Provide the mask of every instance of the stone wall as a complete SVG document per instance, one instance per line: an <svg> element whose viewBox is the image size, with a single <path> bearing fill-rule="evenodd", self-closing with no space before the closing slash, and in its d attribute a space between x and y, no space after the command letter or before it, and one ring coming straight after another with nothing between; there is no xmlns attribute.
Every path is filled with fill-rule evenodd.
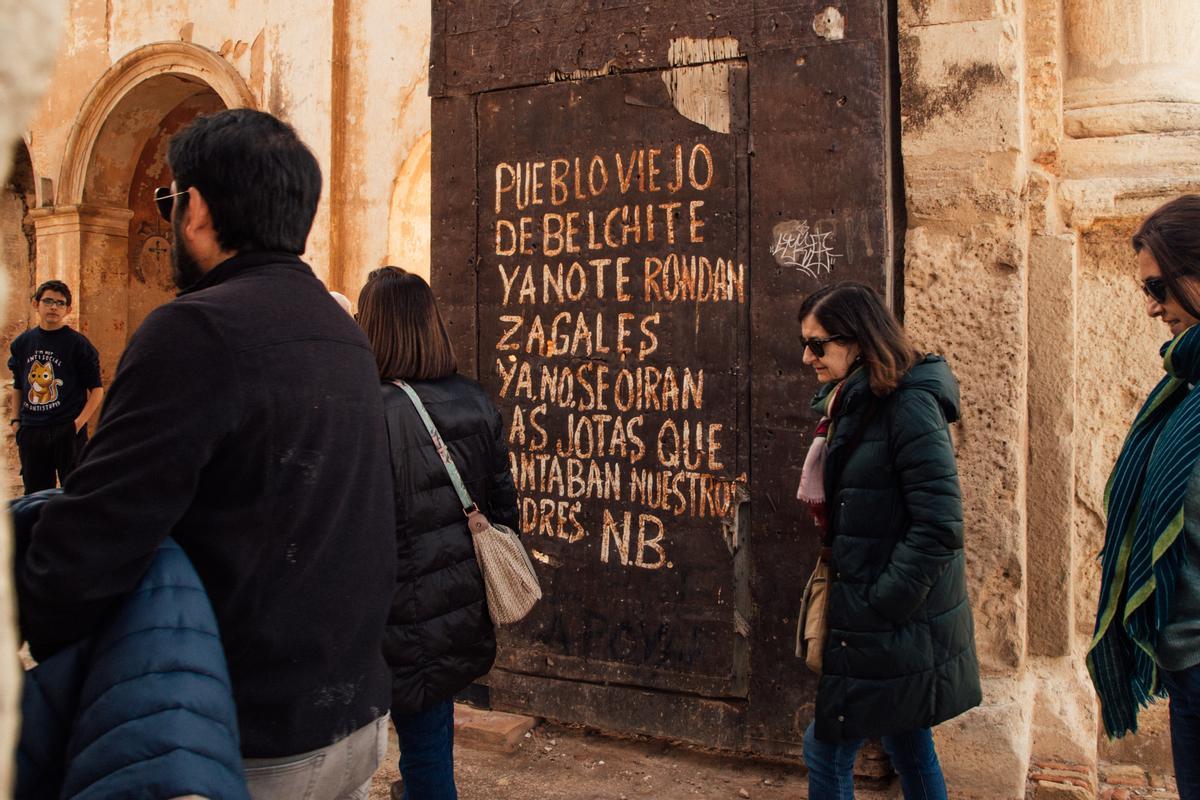
<svg viewBox="0 0 1200 800"><path fill-rule="evenodd" d="M31 163L24 139L19 139L12 153L12 170L6 181L0 185L0 262L8 288L8 295L3 305L3 321L0 325L0 341L9 342L29 326L31 311L27 287L31 284L35 258L35 242L33 228L27 213L35 204L35 190ZM21 493L22 488L17 469L11 466L18 463L15 441L11 426L5 425L0 434L0 443L6 467L0 470L0 490L8 496ZM0 377L0 396L7 412L12 383L12 377L6 369Z"/></svg>
<svg viewBox="0 0 1200 800"><path fill-rule="evenodd" d="M6 21L0 31L0 49L6 56L0 63L0 158L0 186L7 184L13 168L11 147L21 136L50 75L65 1L47 0L35 4L19 0L0 0L0 17ZM13 778L12 755L19 722L18 698L21 681L19 663L11 656L0 660L0 796L10 796ZM7 515L0 515L0 652L15 653L18 645L11 574L11 531ZM16 261L16 270L23 268L20 242L6 242L0 253L0 308L5 308L9 295L17 290L11 286L12 263ZM0 454L0 470L8 457ZM6 325L9 320L0 320L0 325Z"/></svg>
<svg viewBox="0 0 1200 800"><path fill-rule="evenodd" d="M1026 297L1029 272L1029 211L1025 197L1028 170L1023 148L1022 65L1021 32L1016 14L999 12L994 3L900 3L901 144L908 218L904 275L906 325L921 346L946 355L961 383L964 413L957 438L960 475L964 487L966 544L977 642L984 679L984 706L937 730L950 790L957 796L1019 797L1023 794L1034 688L1027 679L1026 473L1028 414Z"/></svg>
<svg viewBox="0 0 1200 800"><path fill-rule="evenodd" d="M958 443L966 506L967 543L980 653L986 674L984 706L938 731L951 788L955 796L1022 797L1025 769L1031 760L1080 762L1094 777L1097 760L1124 760L1170 769L1163 703L1143 714L1144 733L1113 744L1098 738L1097 706L1084 663L1092 632L1098 587L1097 554L1103 539L1103 489L1130 419L1161 371L1156 348L1164 336L1161 324L1145 317L1128 238L1145 212L1196 185L1200 121L1194 50L1185 44L1200 26L1200 8L1179 0L1150 4L1117 0L1008 0L1004 2L901 0L899 10L902 146L909 225L905 269L906 324L927 347L947 354L962 383L965 412Z"/></svg>
<svg viewBox="0 0 1200 800"><path fill-rule="evenodd" d="M426 71L431 12L429 2L368 0L235 3L228 0L191 0L164 6L143 0L73 0L51 89L31 124L30 148L35 175L50 180L38 214L41 238L67 237L72 242L48 245L38 275L60 274L68 279L84 279L74 261L108 245L87 239L86 224L71 222L79 204L100 206L116 231L126 198L107 189L130 188L129 169L164 116L207 82L219 105L246 104L268 110L292 123L315 152L325 177L324 192L306 257L329 286L355 297L366 271L393 260L428 275L428 134L430 126ZM101 268L104 273L129 273L123 254ZM93 157L79 131L94 128L100 146ZM96 296L87 291L77 305L83 319L96 318L85 305ZM119 351L129 330L122 328L109 344ZM156 46L174 57L155 60L149 52ZM109 248L113 252L129 245L128 239ZM190 56L202 51L208 63ZM174 42L173 50L154 44Z"/></svg>

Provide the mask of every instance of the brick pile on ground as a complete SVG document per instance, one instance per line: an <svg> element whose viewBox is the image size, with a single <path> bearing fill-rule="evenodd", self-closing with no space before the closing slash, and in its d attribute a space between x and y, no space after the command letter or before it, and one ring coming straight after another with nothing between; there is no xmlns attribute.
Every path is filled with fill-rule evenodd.
<svg viewBox="0 0 1200 800"><path fill-rule="evenodd" d="M1119 764L1101 764L1098 773L1086 766L1059 762L1043 761L1034 763L1030 771L1027 798L1031 800L1179 800L1174 776L1149 771L1139 765Z"/></svg>
<svg viewBox="0 0 1200 800"><path fill-rule="evenodd" d="M1094 800L1097 796L1096 774L1089 766L1049 761L1042 761L1033 763L1030 773L1028 796L1033 800Z"/></svg>
<svg viewBox="0 0 1200 800"><path fill-rule="evenodd" d="M1115 764L1102 764L1100 768L1101 782L1099 800L1133 800L1138 797L1155 800L1179 800L1175 780L1172 775L1149 771L1139 765Z"/></svg>

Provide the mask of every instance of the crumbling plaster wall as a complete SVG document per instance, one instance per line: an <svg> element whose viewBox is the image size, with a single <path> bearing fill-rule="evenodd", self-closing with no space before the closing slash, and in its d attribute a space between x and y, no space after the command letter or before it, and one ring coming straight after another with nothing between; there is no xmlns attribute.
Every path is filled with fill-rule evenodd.
<svg viewBox="0 0 1200 800"><path fill-rule="evenodd" d="M58 181L69 132L88 93L108 68L126 54L155 41L186 41L208 48L230 63L248 86L259 107L290 121L317 155L326 181L306 256L320 277L354 297L365 273L388 259L389 209L401 165L430 129L426 68L430 27L430 3L416 0L340 0L334 3L274 0L244 4L232 0L72 0L52 86L31 125L31 151L36 175ZM428 257L411 267L428 274Z"/></svg>
<svg viewBox="0 0 1200 800"><path fill-rule="evenodd" d="M51 91L32 125L34 165L38 175L59 179L68 134L83 101L101 76L113 63L141 46L161 41L184 41L198 44L224 56L244 79L261 107L279 115L294 125L313 150L326 173L330 159L330 92L331 12L329 4L284 2L280 0L242 4L228 0L176 0L167 4L153 0L72 0L67 26ZM328 262L328 203L323 201L308 251L315 270L322 274Z"/></svg>
<svg viewBox="0 0 1200 800"><path fill-rule="evenodd" d="M347 185L353 187L353 202L344 243L343 289L356 303L358 291L370 269L390 263L429 277L429 135L431 124L428 72L432 4L426 0L362 0L355 5L349 29L351 64L347 97L354 98L345 143L348 164Z"/></svg>

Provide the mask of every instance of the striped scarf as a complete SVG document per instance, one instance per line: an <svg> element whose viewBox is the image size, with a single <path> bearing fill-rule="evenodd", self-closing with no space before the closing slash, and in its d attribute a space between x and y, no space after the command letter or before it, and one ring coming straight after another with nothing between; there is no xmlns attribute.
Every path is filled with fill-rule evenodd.
<svg viewBox="0 0 1200 800"><path fill-rule="evenodd" d="M1105 490L1107 518L1105 543L1101 553L1102 579L1095 631L1087 658L1088 669L1101 702L1103 721L1108 735L1114 739L1136 730L1139 708L1166 694L1159 680L1155 651L1159 631L1168 620L1186 538L1180 536L1184 523L1184 501L1191 473L1200 455L1200 392L1189 392L1189 385L1200 381L1200 325L1192 326L1163 347L1165 376L1150 394L1131 427Z"/></svg>
<svg viewBox="0 0 1200 800"><path fill-rule="evenodd" d="M832 428L837 400L847 380L843 379L831 391L814 399L814 406L819 406L822 414L803 466L800 483L797 492L797 498L806 504L818 529L825 533L828 526L827 507L825 491L825 468L828 452L828 443L832 437Z"/></svg>

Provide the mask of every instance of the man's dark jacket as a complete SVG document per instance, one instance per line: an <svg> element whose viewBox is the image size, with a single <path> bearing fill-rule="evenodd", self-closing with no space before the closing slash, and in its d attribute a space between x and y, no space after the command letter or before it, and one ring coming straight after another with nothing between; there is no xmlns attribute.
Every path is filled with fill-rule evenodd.
<svg viewBox="0 0 1200 800"><path fill-rule="evenodd" d="M395 572L394 523L386 441L375 363L364 334L302 261L288 254L262 253L236 256L213 269L174 301L154 311L129 341L111 386L97 433L61 496L46 505L20 575L22 630L39 658L94 632L120 599L135 588L161 542L171 534L191 559L210 596L220 628L236 699L244 757L282 757L325 747L387 712L391 682L380 651Z"/></svg>
<svg viewBox="0 0 1200 800"><path fill-rule="evenodd" d="M959 419L959 389L944 359L930 356L912 368L895 391L882 400L873 396L863 370L849 376L838 405L827 457L826 490L834 539L828 616L829 632L815 708L816 737L829 742L902 733L936 725L982 702L965 570L961 498L954 453L946 423Z"/></svg>
<svg viewBox="0 0 1200 800"><path fill-rule="evenodd" d="M399 571L383 650L393 673L393 715L414 714L450 697L489 670L496 655L495 635L486 606L484 585L462 507L443 464L410 398L390 382L382 387L394 478L397 525L395 543ZM501 417L477 382L457 375L442 380L411 382L446 443L471 498L492 522L518 529L516 494Z"/></svg>

